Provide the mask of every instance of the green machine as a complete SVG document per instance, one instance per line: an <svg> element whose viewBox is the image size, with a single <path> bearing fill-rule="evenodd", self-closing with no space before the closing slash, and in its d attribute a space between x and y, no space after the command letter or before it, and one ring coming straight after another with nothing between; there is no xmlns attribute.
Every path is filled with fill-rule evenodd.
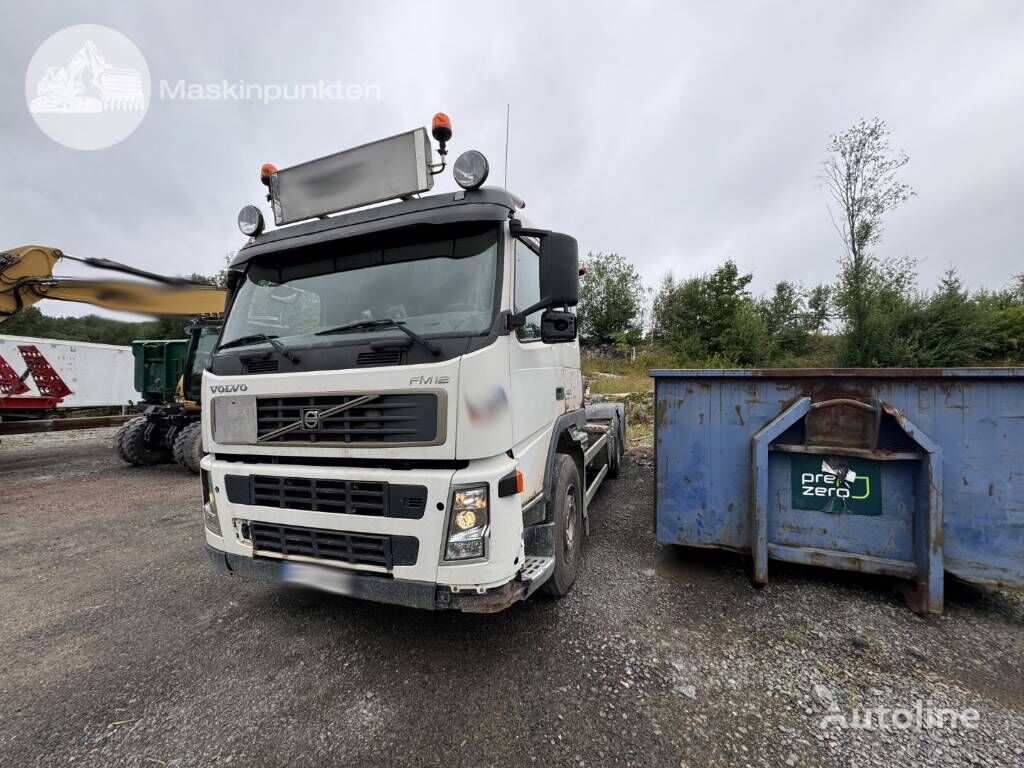
<svg viewBox="0 0 1024 768"><path fill-rule="evenodd" d="M141 340L132 342L132 352L134 360L134 386L141 396L141 402L148 404L162 404L174 401L178 383L182 376L185 360L188 354L189 339L176 339L172 340Z"/></svg>
<svg viewBox="0 0 1024 768"><path fill-rule="evenodd" d="M120 458L131 465L148 466L174 461L196 474L203 454L199 389L203 371L220 334L222 319L218 317L198 319L187 327L188 339L133 342L134 384L141 397L141 414L123 425L114 436L114 449Z"/></svg>

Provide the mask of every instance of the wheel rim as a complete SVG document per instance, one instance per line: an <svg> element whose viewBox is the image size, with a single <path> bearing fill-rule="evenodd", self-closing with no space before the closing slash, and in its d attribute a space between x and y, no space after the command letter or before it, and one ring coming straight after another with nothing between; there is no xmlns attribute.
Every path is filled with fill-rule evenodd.
<svg viewBox="0 0 1024 768"><path fill-rule="evenodd" d="M576 508L577 504L576 499L575 487L571 484L567 490L565 502L564 548L565 552L569 553L573 551L575 545L577 533Z"/></svg>

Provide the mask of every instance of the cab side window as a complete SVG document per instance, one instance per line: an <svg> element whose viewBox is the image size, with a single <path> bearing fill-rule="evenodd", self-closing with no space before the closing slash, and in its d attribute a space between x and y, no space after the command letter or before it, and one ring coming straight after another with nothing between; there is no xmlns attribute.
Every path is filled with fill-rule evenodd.
<svg viewBox="0 0 1024 768"><path fill-rule="evenodd" d="M517 313L540 300L539 271L539 254L525 242L517 238L514 240L515 259L514 309ZM541 336L541 320L542 310L538 310L527 316L525 324L516 329L516 336L523 341L539 340Z"/></svg>

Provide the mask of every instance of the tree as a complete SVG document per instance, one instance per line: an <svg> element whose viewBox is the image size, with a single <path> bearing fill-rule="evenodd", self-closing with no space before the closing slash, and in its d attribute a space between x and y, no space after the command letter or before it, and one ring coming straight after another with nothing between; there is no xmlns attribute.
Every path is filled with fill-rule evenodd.
<svg viewBox="0 0 1024 768"><path fill-rule="evenodd" d="M867 309L860 334L854 334L848 330L843 337L838 362L842 366L889 367L913 366L918 364L918 333L923 301L917 290L916 262L908 258L879 260L871 269L871 278L866 287Z"/></svg>
<svg viewBox="0 0 1024 768"><path fill-rule="evenodd" d="M979 361L999 365L1018 365L1024 362L1024 275L1017 275L1009 288L994 291L980 290L971 298L976 310L976 336L978 343L977 356Z"/></svg>
<svg viewBox="0 0 1024 768"><path fill-rule="evenodd" d="M848 365L871 365L862 351L868 346L868 327L882 277L877 259L872 252L882 236L884 216L915 194L913 188L898 179L898 173L910 160L904 151L891 151L888 130L884 121L876 117L870 121L863 120L846 131L830 137L826 159L822 163L820 178L839 210L837 217L830 207L833 223L844 244L845 253L840 262L841 271L835 299L846 323Z"/></svg>
<svg viewBox="0 0 1024 768"><path fill-rule="evenodd" d="M636 343L642 335L642 328L639 319L645 297L645 290L640 276L635 267L623 257L617 254L590 253L585 261L587 270L580 282L580 297L577 313L581 337L588 342L605 344L620 341Z"/></svg>
<svg viewBox="0 0 1024 768"><path fill-rule="evenodd" d="M806 350L809 337L809 324L807 314L805 290L789 281L781 281L775 285L771 296L760 301L760 311L768 333L772 340L773 353L777 351L786 354L799 354Z"/></svg>
<svg viewBox="0 0 1024 768"><path fill-rule="evenodd" d="M666 341L675 354L686 361L703 363L707 361L730 365L757 365L766 360L771 348L765 323L747 287L752 279L752 274L740 274L735 263L730 260L710 274L691 278L678 283L671 273L665 276L654 300L654 334L656 339Z"/></svg>
<svg viewBox="0 0 1024 768"><path fill-rule="evenodd" d="M970 365L976 360L980 341L977 325L978 313L976 304L971 301L955 269L949 268L942 277L938 290L928 301L920 314L916 343L919 355L914 365L942 367Z"/></svg>
<svg viewBox="0 0 1024 768"><path fill-rule="evenodd" d="M1016 302L1024 304L1024 273L1020 273L1014 276L1014 280L1010 292Z"/></svg>
<svg viewBox="0 0 1024 768"><path fill-rule="evenodd" d="M807 302L808 329L814 333L819 333L825 330L832 315L832 290L829 286L819 284L812 289L808 295Z"/></svg>

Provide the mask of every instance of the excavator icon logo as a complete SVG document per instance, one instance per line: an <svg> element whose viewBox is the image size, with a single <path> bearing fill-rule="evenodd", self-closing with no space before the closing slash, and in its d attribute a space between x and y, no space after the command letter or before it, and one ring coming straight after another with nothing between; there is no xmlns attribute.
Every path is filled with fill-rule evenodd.
<svg viewBox="0 0 1024 768"><path fill-rule="evenodd" d="M116 30L98 25L80 25L63 29L46 40L33 57L26 75L26 98L30 112L41 129L55 141L76 149L99 149L113 145L127 137L140 123L148 106L151 84L147 65L140 51L129 39Z"/></svg>
<svg viewBox="0 0 1024 768"><path fill-rule="evenodd" d="M146 104L141 75L138 69L110 67L96 45L91 39L73 56L68 66L48 67L44 76L37 85L37 95L30 103L30 110L34 113L95 113L110 109L139 111L145 109Z"/></svg>

